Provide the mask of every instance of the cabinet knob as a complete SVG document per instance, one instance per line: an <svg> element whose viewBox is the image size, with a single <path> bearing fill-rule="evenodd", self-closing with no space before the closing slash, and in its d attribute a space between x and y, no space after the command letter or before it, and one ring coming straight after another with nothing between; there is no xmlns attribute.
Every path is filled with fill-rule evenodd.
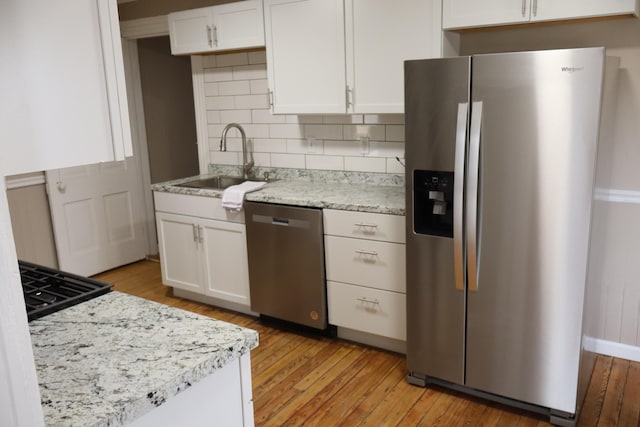
<svg viewBox="0 0 640 427"><path fill-rule="evenodd" d="M66 191L67 186L65 182L59 181L55 184L57 184L57 189L58 189L60 193L65 193Z"/></svg>

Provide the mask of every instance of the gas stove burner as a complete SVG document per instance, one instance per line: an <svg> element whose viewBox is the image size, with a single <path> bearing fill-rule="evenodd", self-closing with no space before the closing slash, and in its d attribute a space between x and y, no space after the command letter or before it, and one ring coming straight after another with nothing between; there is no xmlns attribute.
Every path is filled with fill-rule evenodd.
<svg viewBox="0 0 640 427"><path fill-rule="evenodd" d="M27 305L32 307L37 308L45 307L56 302L57 298L53 295L46 294L39 291L29 295L25 295L25 301Z"/></svg>
<svg viewBox="0 0 640 427"><path fill-rule="evenodd" d="M25 301L29 321L33 320L106 293L111 290L111 285L84 277L23 261L19 261L19 265Z"/></svg>

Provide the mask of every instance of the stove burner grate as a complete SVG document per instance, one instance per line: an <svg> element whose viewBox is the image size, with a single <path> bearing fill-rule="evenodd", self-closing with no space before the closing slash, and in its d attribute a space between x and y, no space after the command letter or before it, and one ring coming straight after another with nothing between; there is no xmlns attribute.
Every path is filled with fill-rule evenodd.
<svg viewBox="0 0 640 427"><path fill-rule="evenodd" d="M106 293L111 290L111 285L106 283L69 273L60 271L19 260L19 265L26 307L29 321L33 320Z"/></svg>

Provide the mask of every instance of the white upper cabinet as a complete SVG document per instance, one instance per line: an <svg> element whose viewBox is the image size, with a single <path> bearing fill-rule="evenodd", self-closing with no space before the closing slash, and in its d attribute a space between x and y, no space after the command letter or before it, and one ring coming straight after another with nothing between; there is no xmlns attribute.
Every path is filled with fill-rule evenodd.
<svg viewBox="0 0 640 427"><path fill-rule="evenodd" d="M267 66L273 112L277 114L332 113L403 113L404 88L403 60L439 56L441 48L440 0L403 0L402 7L394 0L265 0L265 40L267 48Z"/></svg>
<svg viewBox="0 0 640 427"><path fill-rule="evenodd" d="M575 0L569 1L547 0L533 0L531 8L531 21L542 21L568 19L574 19L592 17L628 14L638 14L638 8L639 2L636 0Z"/></svg>
<svg viewBox="0 0 640 427"><path fill-rule="evenodd" d="M470 0L443 0L442 5L442 25L444 29L449 29L484 26L521 23L529 22L529 4L530 0L485 0L481 2Z"/></svg>
<svg viewBox="0 0 640 427"><path fill-rule="evenodd" d="M343 0L265 0L265 40L267 48L267 65L269 86L274 113L294 114L299 113L344 113L346 108L345 45Z"/></svg>
<svg viewBox="0 0 640 427"><path fill-rule="evenodd" d="M248 0L239 2L177 12L169 14L169 27L172 53L176 55L211 52L264 46L264 32L262 0Z"/></svg>
<svg viewBox="0 0 640 427"><path fill-rule="evenodd" d="M0 174L7 175L123 159L132 153L129 119L124 79L124 70L116 0L83 0L37 1L7 0L0 7L0 48L3 64L0 68L0 91L2 98L0 105L0 141L2 152L0 159Z"/></svg>
<svg viewBox="0 0 640 427"><path fill-rule="evenodd" d="M630 14L638 14L638 0L499 0L488 0L480 2L472 0L443 0L443 29L456 29L535 22Z"/></svg>
<svg viewBox="0 0 640 427"><path fill-rule="evenodd" d="M345 8L346 24L347 83L349 94L347 112L356 113L404 113L404 60L431 58L440 56L441 48L441 18L440 1L410 0L397 1L381 0L346 0Z"/></svg>

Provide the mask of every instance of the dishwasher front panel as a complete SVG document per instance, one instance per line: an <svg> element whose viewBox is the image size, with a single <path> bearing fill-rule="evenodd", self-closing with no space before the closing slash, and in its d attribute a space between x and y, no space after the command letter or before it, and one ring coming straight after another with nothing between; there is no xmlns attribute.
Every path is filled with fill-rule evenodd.
<svg viewBox="0 0 640 427"><path fill-rule="evenodd" d="M254 202L245 202L245 215L251 299L251 310L267 316L323 330L327 328L327 315L322 209L294 207Z"/></svg>

